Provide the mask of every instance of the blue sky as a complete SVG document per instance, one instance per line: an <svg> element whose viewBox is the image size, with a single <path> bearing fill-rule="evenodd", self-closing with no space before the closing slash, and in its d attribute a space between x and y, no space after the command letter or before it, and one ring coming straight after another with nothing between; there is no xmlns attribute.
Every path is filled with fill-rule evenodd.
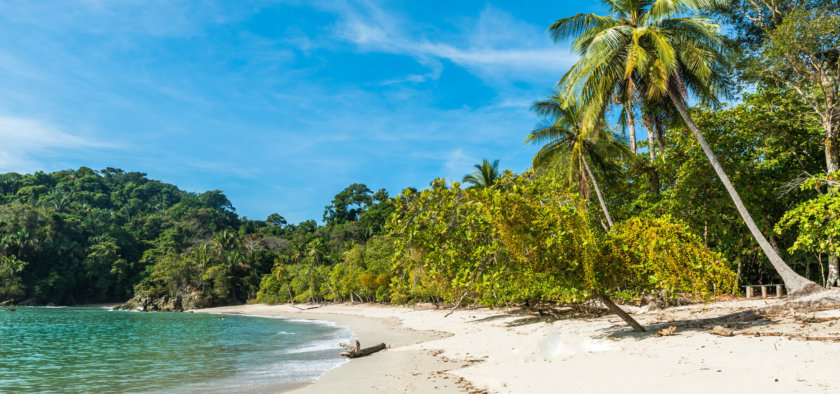
<svg viewBox="0 0 840 394"><path fill-rule="evenodd" d="M375 190L384 187L394 196L407 186L425 188L433 178L461 179L481 158L500 159L503 168L520 172L528 168L535 148L521 143L537 120L529 105L548 95L556 82L576 59L565 43L554 44L545 31L554 20L580 12L596 11L596 2L516 1L152 1L88 0L84 1L5 1L0 4L0 165L0 172L114 167L141 172L191 191L224 190L240 214L259 220L276 211L292 222L321 217L324 206L344 187L358 181Z"/></svg>

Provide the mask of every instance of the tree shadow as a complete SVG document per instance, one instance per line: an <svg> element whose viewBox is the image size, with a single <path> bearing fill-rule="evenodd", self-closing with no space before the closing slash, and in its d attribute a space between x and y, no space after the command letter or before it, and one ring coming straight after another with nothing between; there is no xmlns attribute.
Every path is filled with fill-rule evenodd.
<svg viewBox="0 0 840 394"><path fill-rule="evenodd" d="M615 326L605 328L603 334L596 336L598 338L615 340L628 338L641 339L645 339L662 336L659 332L664 329L675 326L676 330L672 335L678 335L682 332L704 332L708 333L716 326L721 326L734 332L750 328L773 325L780 322L767 317L749 318L733 320L729 319L724 319L727 315L716 318L688 319L669 321L645 325L646 331L642 332L633 331L629 326L621 327L623 328L615 331Z"/></svg>
<svg viewBox="0 0 840 394"><path fill-rule="evenodd" d="M583 319L592 319L611 314L611 312L605 309L586 306L574 305L576 306L569 306L553 308L547 308L536 310L521 309L518 314L521 318L508 322L505 327L515 327L538 323L551 323L562 320Z"/></svg>

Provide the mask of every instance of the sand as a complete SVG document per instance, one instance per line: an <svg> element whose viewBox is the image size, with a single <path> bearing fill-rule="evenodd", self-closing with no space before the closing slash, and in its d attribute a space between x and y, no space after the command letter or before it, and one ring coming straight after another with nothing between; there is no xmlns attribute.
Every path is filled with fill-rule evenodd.
<svg viewBox="0 0 840 394"><path fill-rule="evenodd" d="M803 316L790 313L733 327L736 336L725 337L709 334L709 327L695 328L679 326L673 335L655 337L656 330L693 319L720 316L726 313L779 302L768 300L740 300L654 310L626 307L642 323L652 329L646 333L633 333L617 316L568 314L551 317L489 309L460 310L445 318L446 310L418 307L398 307L364 304L340 304L300 310L288 305L247 305L204 309L199 312L228 313L327 320L350 327L364 346L384 342L390 346L387 350L354 360L328 372L312 384L295 391L301 393L424 393L428 392L557 393L659 393L800 392L805 393L838 392L840 386L840 311L827 311Z"/></svg>

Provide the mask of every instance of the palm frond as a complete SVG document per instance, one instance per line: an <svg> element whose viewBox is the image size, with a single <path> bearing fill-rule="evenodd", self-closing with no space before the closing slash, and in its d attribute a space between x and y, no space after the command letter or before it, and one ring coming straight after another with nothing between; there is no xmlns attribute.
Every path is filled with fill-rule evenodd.
<svg viewBox="0 0 840 394"><path fill-rule="evenodd" d="M571 37L579 36L583 33L595 29L601 29L620 24L620 21L610 17L606 17L593 14L578 13L576 15L558 20L548 29L555 41L561 41Z"/></svg>

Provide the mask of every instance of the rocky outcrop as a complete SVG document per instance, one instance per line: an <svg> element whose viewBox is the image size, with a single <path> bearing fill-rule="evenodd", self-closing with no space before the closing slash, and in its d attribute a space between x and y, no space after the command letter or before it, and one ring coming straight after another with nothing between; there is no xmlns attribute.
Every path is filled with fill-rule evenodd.
<svg viewBox="0 0 840 394"><path fill-rule="evenodd" d="M114 308L114 309L125 310L155 311L168 312L178 312L210 306L208 300L197 293L180 293L172 296L168 295L159 297L155 297L148 295L138 295L129 300L125 303Z"/></svg>

